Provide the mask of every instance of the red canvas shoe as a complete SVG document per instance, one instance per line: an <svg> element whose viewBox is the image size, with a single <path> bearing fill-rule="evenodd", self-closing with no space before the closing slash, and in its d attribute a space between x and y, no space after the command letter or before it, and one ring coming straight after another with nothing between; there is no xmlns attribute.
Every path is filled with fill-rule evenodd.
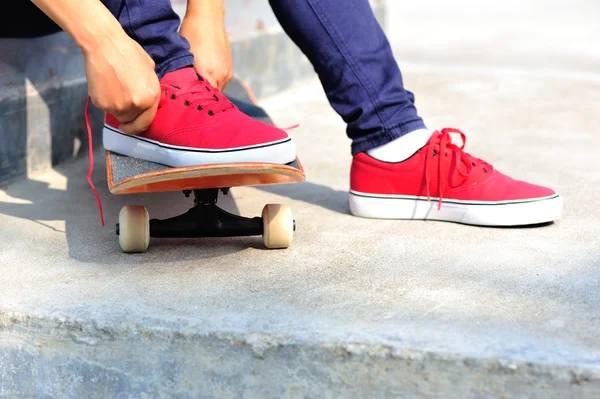
<svg viewBox="0 0 600 399"><path fill-rule="evenodd" d="M118 153L174 167L206 164L240 162L265 162L283 164L291 162L296 158L295 144L285 131L253 119L244 114L219 91L197 75L192 67L188 67L166 74L160 81L162 92L158 110L154 120L148 130L139 135L128 135L118 130L119 122L111 115L106 116L103 132L103 142L105 149Z"/></svg>
<svg viewBox="0 0 600 399"><path fill-rule="evenodd" d="M350 210L353 215L371 218L442 220L475 225L496 226L511 226L536 224L554 221L562 217L563 199L553 190L513 179L495 170L493 166L464 152L465 135L458 130L447 128L433 133L427 144L407 160L396 163L388 163L377 160L364 153L357 154L353 159L351 170ZM463 144L460 148L451 142L450 133L460 133Z"/></svg>

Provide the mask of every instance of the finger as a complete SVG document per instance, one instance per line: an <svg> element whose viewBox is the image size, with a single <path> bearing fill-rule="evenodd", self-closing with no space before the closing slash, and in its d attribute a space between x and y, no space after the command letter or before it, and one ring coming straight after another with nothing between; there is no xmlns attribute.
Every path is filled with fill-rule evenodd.
<svg viewBox="0 0 600 399"><path fill-rule="evenodd" d="M132 122L140 115L146 110L133 109L123 113L124 112L113 111L111 110L107 111L107 112L112 114L119 122L122 125Z"/></svg>
<svg viewBox="0 0 600 399"><path fill-rule="evenodd" d="M135 135L143 132L148 129L154 118L158 107L158 101L153 106L149 108L144 111L131 121L123 123L122 122L118 129L125 133Z"/></svg>
<svg viewBox="0 0 600 399"><path fill-rule="evenodd" d="M233 75L228 75L222 80L221 84L222 88L221 86L220 91L223 91L231 81L233 77Z"/></svg>
<svg viewBox="0 0 600 399"><path fill-rule="evenodd" d="M211 85L216 88L218 88L219 83L217 79L215 77L206 75L208 76L204 76L204 78L208 80Z"/></svg>
<svg viewBox="0 0 600 399"><path fill-rule="evenodd" d="M145 112L151 109L155 106L157 107L160 99L158 94L154 99L150 98L146 100L138 105L134 105L132 104L122 110L112 110L106 111L113 115L118 120L121 125L125 125L134 121L141 115Z"/></svg>

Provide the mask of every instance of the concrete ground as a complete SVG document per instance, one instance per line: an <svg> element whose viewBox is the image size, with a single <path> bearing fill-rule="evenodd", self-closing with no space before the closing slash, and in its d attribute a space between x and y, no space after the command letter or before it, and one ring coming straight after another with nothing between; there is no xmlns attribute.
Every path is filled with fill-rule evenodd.
<svg viewBox="0 0 600 399"><path fill-rule="evenodd" d="M330 109L317 81L262 102L280 126L302 125L292 132L309 179L301 185L235 189L226 206L245 215L258 215L266 202L283 202L292 205L298 228L291 249L276 251L263 250L261 238L178 240L152 240L147 254L122 255L113 228L121 205L146 204L152 217L163 217L185 211L190 202L178 193L111 197L106 188L103 160L98 151L94 181L103 201L108 227L99 227L95 202L85 180L86 158L0 190L0 396L40 395L57 396L149 396L302 397L428 396L445 397L599 397L600 391L600 215L596 206L600 193L600 173L597 166L600 117L600 51L593 38L600 36L591 16L600 10L594 1L530 3L538 6L519 7L524 2L508 2L503 14L471 1L460 1L437 15L428 8L443 2L431 1L407 8L390 37L402 62L406 86L416 93L419 110L431 128L459 127L468 135L467 151L488 161L509 175L555 188L565 199L564 219L546 227L514 229L482 228L438 222L367 220L350 216L347 205L349 146L341 119ZM427 17L447 26L418 26ZM421 36L408 43L401 38L417 30Z"/></svg>

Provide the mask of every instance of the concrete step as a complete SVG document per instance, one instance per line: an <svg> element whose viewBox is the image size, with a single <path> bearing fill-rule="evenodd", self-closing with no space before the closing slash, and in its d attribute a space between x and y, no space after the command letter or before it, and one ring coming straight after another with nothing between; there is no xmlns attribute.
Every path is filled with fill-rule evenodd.
<svg viewBox="0 0 600 399"><path fill-rule="evenodd" d="M247 216L259 215L264 203L290 203L298 225L292 247L282 251L263 250L261 238L179 240L153 239L147 254L122 255L113 229L121 205L146 204L152 217L162 218L180 213L192 204L181 193L111 196L107 191L100 152L94 180L103 200L108 227L99 228L96 204L85 180L86 160L66 164L36 178L11 185L0 197L0 395L66 397L201 397L493 397L596 398L600 393L600 246L600 217L591 198L600 196L599 186L586 184L596 178L597 135L568 140L568 133L590 129L586 108L574 108L554 116L555 105L572 97L553 98L554 89L575 96L580 89L600 93L600 85L528 76L475 75L407 68L406 83L428 101L421 108L428 120L451 120L466 129L468 151L490 161L503 172L557 188L568 203L563 221L538 229L490 229L435 222L368 220L349 216L347 203L349 146L341 119L330 109L317 82L262 101L279 125L302 124L292 132L309 179L301 185L234 189L224 207ZM504 87L495 92L472 90L461 93L461 107L495 109L487 118L473 118L443 100L454 94L451 82L461 82L470 87ZM544 112L508 118L514 112L501 105L507 95L519 109L537 97ZM578 122L575 126L558 123L559 117ZM600 107L598 100L587 106Z"/></svg>
<svg viewBox="0 0 600 399"><path fill-rule="evenodd" d="M107 191L101 152L97 152L95 183L103 200L108 227L100 229L95 201L85 181L86 158L67 163L0 190L0 397L294 397L595 398L600 396L600 219L595 200L600 197L597 161L600 76L588 67L599 60L592 21L599 4L587 1L543 1L494 3L458 0L449 5L440 0L395 4L393 44L403 67L406 86L416 93L419 110L432 129L448 125L462 128L468 136L467 151L486 160L507 174L555 188L565 198L565 217L554 225L532 229L493 229L434 222L369 220L350 217L347 205L349 146L341 119L329 108L317 81L262 101L279 125L302 124L291 131L308 176L306 184L275 187L233 189L224 207L247 216L258 215L264 203L283 202L292 205L298 227L292 247L283 251L264 251L260 238L184 240L153 240L147 254L122 255L112 227L123 204L145 204L153 217L170 217L191 205L180 193L112 197ZM533 57L522 59L520 47L512 44L525 44ZM500 67L486 61L489 54L505 61ZM403 62L405 51L411 51L411 64ZM429 54L446 51L442 60ZM436 20L432 30L422 21ZM573 56L572 48L587 48Z"/></svg>

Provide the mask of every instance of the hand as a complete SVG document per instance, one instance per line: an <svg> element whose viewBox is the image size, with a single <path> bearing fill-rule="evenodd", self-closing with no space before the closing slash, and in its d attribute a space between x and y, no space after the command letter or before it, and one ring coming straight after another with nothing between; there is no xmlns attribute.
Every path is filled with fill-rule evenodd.
<svg viewBox="0 0 600 399"><path fill-rule="evenodd" d="M230 46L224 23L224 9L222 1L195 1L189 0L186 15L183 19L179 33L189 41L191 50L195 58L195 71L209 81L211 85L222 91L231 80L233 76L233 70Z"/></svg>
<svg viewBox="0 0 600 399"><path fill-rule="evenodd" d="M32 0L43 12L51 18L72 37L81 49L84 56L85 68L88 85L88 92L93 103L99 108L114 115L121 123L121 131L132 134L139 133L147 129L154 118L160 97L161 89L157 76L154 71L154 62L140 46L128 36L115 18L100 0Z"/></svg>
<svg viewBox="0 0 600 399"><path fill-rule="evenodd" d="M119 128L123 132L131 134L137 134L147 130L154 118L159 104L161 90L158 78L154 70L155 65L153 61L140 45L125 35L116 38L108 39L93 51L84 51L85 70L88 83L88 91L92 101L98 108L115 116L121 124Z"/></svg>

